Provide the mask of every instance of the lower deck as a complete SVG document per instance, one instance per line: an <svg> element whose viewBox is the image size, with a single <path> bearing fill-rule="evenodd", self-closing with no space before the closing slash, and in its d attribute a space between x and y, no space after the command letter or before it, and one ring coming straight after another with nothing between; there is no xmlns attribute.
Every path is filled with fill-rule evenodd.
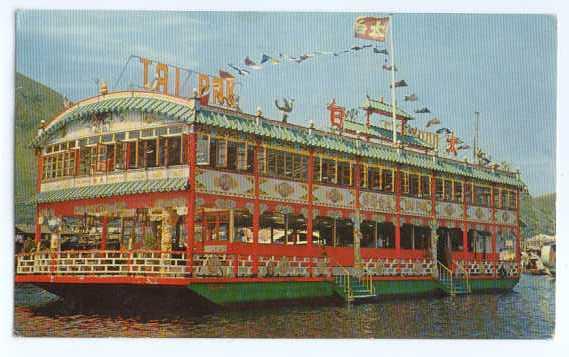
<svg viewBox="0 0 569 357"><path fill-rule="evenodd" d="M320 248L301 255L262 255L243 254L237 251L224 253L200 252L190 256L184 251L149 251L143 250L121 251L104 250L25 253L17 256L16 267L16 282L35 284L66 299L97 296L103 301L106 294L112 302L114 296L136 294L164 289L181 292L198 301L221 305L288 300L325 299L341 297L348 299L355 287L346 287L341 281L360 280L376 298L384 296L407 296L449 293L442 280L466 281L469 292L511 289L518 282L520 265L512 261L487 260L455 261L448 267L428 256L405 259L363 255L361 265L346 266L339 264L335 257L342 252Z"/></svg>

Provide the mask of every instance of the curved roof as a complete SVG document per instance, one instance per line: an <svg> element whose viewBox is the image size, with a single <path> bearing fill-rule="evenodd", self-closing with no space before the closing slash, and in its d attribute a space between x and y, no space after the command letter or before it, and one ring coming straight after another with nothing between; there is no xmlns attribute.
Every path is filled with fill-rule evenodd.
<svg viewBox="0 0 569 357"><path fill-rule="evenodd" d="M106 95L89 98L77 103L60 114L48 123L44 130L32 141L32 146L36 147L39 146L53 134L66 125L76 120L95 114L107 112L119 112L137 111L147 113L153 113L166 115L177 119L181 121L188 121L194 113L194 101L165 95L157 93L136 91L130 91L126 92L116 92Z"/></svg>
<svg viewBox="0 0 569 357"><path fill-rule="evenodd" d="M194 101L150 92L131 91L127 92L117 92L106 95L94 97L80 102L65 111L52 120L31 145L40 146L51 135L69 123L95 113L136 111L162 114L186 123L195 123L233 130L275 140L353 155L412 166L481 180L506 184L524 188L524 184L515 174L492 170L452 160L415 152L407 150L399 150L389 145L367 142L326 132L263 118L258 124L252 115L207 107L195 108Z"/></svg>

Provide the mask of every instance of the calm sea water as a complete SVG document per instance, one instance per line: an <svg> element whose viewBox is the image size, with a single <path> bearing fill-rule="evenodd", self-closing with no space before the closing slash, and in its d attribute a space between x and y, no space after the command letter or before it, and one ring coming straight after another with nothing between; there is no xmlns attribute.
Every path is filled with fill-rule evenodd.
<svg viewBox="0 0 569 357"><path fill-rule="evenodd" d="M171 311L163 311L152 314L123 313L119 311L70 311L62 302L54 301L53 295L31 286L17 287L15 293L15 334L20 336L119 337L279 337L331 338L335 337L352 338L549 338L554 333L555 319L555 280L545 277L524 275L513 291L499 294L477 294L468 296L392 299L376 303L351 306L337 305L297 306L253 308L203 313Z"/></svg>

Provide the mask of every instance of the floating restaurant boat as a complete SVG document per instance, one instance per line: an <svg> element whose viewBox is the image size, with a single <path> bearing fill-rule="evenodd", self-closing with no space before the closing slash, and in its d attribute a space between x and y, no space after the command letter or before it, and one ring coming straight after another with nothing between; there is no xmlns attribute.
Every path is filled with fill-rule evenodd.
<svg viewBox="0 0 569 357"><path fill-rule="evenodd" d="M181 299L210 302L219 305L272 301L340 298L348 301L397 295L460 294L512 288L518 282L520 269L520 192L525 188L518 173L438 155L438 135L407 126L412 116L397 107L395 115L400 122L397 141L393 144L393 126L372 124L373 117L392 116L392 106L379 99L366 98L360 108L368 115L364 123L345 117L345 110L333 101L329 106L331 130L317 130L314 125L300 126L265 117L260 109L254 114L243 113L236 105L230 80L200 76L199 89L186 96L180 95L177 70L174 91L163 72L166 65L156 65L158 86L148 85L148 68L145 64L145 89L110 91L102 83L99 94L73 104L41 127L33 143L38 159L35 249L17 255L15 283L31 283L65 298L116 303L119 297L135 297L151 291L160 299L172 292ZM509 249L513 254L499 254Z"/></svg>

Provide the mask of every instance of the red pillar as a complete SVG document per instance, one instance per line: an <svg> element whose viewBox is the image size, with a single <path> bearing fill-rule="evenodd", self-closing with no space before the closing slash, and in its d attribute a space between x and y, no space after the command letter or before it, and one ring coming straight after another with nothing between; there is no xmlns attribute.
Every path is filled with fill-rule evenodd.
<svg viewBox="0 0 569 357"><path fill-rule="evenodd" d="M36 191L38 194L41 190L41 185L43 174L43 160L40 149L36 152L37 158L37 165L38 167L36 181ZM40 206L39 203L36 207L35 226L35 237L34 235L35 246L37 247L39 242L41 241L41 226L39 223Z"/></svg>
<svg viewBox="0 0 569 357"><path fill-rule="evenodd" d="M312 249L313 243L313 187L314 165L314 152L311 150L309 154L308 161L308 171L307 183L308 197L308 202L306 222L307 228L307 247Z"/></svg>
<svg viewBox="0 0 569 357"><path fill-rule="evenodd" d="M491 190L491 202L492 216L491 220L492 222L491 228L491 232L492 236L491 235L492 255L492 262L494 274L495 275L497 267L497 251L496 253L497 245L497 232L496 215L495 198L494 187Z"/></svg>
<svg viewBox="0 0 569 357"><path fill-rule="evenodd" d="M259 142L257 141L255 146L253 163L254 165L254 200L253 225L253 272L252 270L253 275L257 275L258 271L258 243L260 223L260 204L259 200L260 184L260 169L258 161L259 156L259 152L261 148Z"/></svg>
<svg viewBox="0 0 569 357"><path fill-rule="evenodd" d="M521 241L520 218L520 203L521 205L520 198L520 191L516 189L516 210L517 216L515 232L516 238L515 246L516 252L516 263L518 266L518 271L522 272L521 271Z"/></svg>
<svg viewBox="0 0 569 357"><path fill-rule="evenodd" d="M468 252L468 225L467 221L468 213L468 200L466 196L466 194L463 200L463 249L464 259L466 259ZM471 184L465 181L463 184L463 191L466 192L466 185L470 185ZM470 189L471 198L472 200L472 195L474 188L472 185Z"/></svg>
<svg viewBox="0 0 569 357"><path fill-rule="evenodd" d="M40 192L41 190L41 185L43 174L43 158L41 153L42 152L38 150L36 153L37 159L37 165L38 167L36 181L36 192Z"/></svg>
<svg viewBox="0 0 569 357"><path fill-rule="evenodd" d="M360 195L361 181L360 183L361 177L361 164L359 159L357 159L356 162L353 175L353 179L355 195L355 216L358 221L357 224L358 224L360 236L361 236L361 228L362 220L360 208ZM358 250L354 254L354 265L362 263L356 259L361 259L361 241L357 245Z"/></svg>
<svg viewBox="0 0 569 357"><path fill-rule="evenodd" d="M397 166L395 174L395 182L396 208L395 231L395 246L397 259L400 259L401 247L400 242L401 244L401 226L400 222L401 222L400 212L401 184L400 180L401 180L400 168Z"/></svg>
<svg viewBox="0 0 569 357"><path fill-rule="evenodd" d="M433 220L436 220L436 172L433 171L431 176L430 187L430 191L431 197L430 197L432 205L431 214Z"/></svg>
<svg viewBox="0 0 569 357"><path fill-rule="evenodd" d="M195 205L196 197L195 185L196 163L196 135L195 130L193 126L187 140L187 154L189 171L188 176L188 196L186 222L187 232L186 255L186 264L188 269L187 273L192 274L194 237L195 231L195 217L196 209Z"/></svg>
<svg viewBox="0 0 569 357"><path fill-rule="evenodd" d="M102 230L100 246L100 250L105 250L106 248L107 239L108 229L108 218L105 214L102 218Z"/></svg>

